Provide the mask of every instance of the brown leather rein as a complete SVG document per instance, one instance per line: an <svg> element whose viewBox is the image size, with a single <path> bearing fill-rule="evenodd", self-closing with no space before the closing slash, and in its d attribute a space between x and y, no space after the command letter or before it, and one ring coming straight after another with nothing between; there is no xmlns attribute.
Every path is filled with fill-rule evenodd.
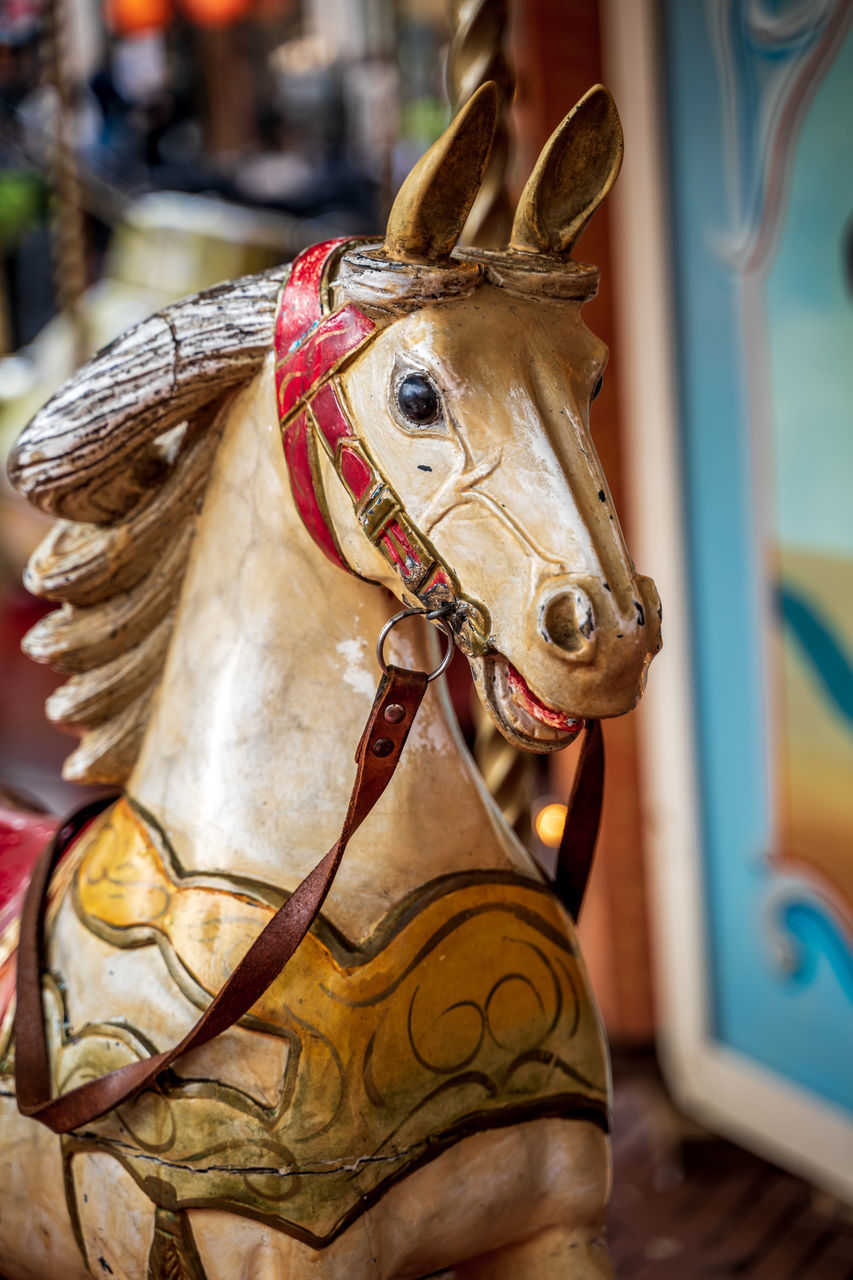
<svg viewBox="0 0 853 1280"><path fill-rule="evenodd" d="M212 1040L242 1018L281 972L312 926L328 894L348 842L379 800L392 777L431 677L425 673L387 666L356 752L357 774L339 838L265 926L192 1029L170 1049L119 1068L53 1098L40 974L45 966L45 923L46 897L51 875L66 847L87 821L105 806L103 801L86 807L61 826L34 868L21 916L17 964L17 1000L15 1016L15 1079L18 1110L62 1135L95 1120L155 1082L157 1076L183 1054ZM603 793L604 759L600 721L587 721L558 856L553 888L576 920L591 864L598 831Z"/></svg>

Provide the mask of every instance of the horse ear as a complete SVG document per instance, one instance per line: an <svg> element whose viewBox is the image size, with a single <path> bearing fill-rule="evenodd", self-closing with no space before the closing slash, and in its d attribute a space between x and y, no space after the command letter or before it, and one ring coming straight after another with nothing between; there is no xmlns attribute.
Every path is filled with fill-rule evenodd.
<svg viewBox="0 0 853 1280"><path fill-rule="evenodd" d="M610 190L618 175L623 156L623 136L617 109L609 92L601 85L596 85L583 96L546 143L520 198L511 232L510 247L516 250L554 255L569 255L595 210Z"/></svg>
<svg viewBox="0 0 853 1280"><path fill-rule="evenodd" d="M482 181L492 145L497 117L497 87L489 80L474 93L442 135L416 164L402 185L389 215L385 239L386 254L391 259L412 262L439 262L449 257L458 240Z"/></svg>

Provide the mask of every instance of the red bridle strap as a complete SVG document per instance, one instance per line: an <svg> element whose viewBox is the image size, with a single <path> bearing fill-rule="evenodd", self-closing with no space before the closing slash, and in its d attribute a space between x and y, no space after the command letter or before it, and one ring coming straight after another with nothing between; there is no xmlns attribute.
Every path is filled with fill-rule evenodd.
<svg viewBox="0 0 853 1280"><path fill-rule="evenodd" d="M354 433L339 404L336 391L329 381L341 365L372 338L376 325L351 303L329 314L323 306L324 278L330 259L347 240L341 238L310 247L295 259L283 290L276 321L275 339L277 404L282 428L284 450L294 499L306 528L329 559L347 570L320 499L321 491L316 450L316 416L309 407L322 388L326 440L334 458L339 440Z"/></svg>
<svg viewBox="0 0 853 1280"><path fill-rule="evenodd" d="M347 240L332 240L306 250L294 262L280 301L275 332L277 402L292 493L302 520L314 540L332 562L348 570L329 520L320 471L318 450L324 450L352 503L358 522L408 590L428 609L464 599L454 574L406 514L402 504L356 434L339 396L334 376L373 339L378 329L375 322L351 302L330 311L328 281L329 269ZM456 625L458 639L473 652L483 647L486 620L483 608L466 601Z"/></svg>

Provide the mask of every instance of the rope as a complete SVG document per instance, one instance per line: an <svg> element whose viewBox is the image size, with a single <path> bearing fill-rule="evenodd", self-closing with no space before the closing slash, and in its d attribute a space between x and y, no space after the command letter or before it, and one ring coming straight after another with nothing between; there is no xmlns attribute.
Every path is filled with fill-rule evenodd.
<svg viewBox="0 0 853 1280"><path fill-rule="evenodd" d="M56 90L57 110L55 128L49 135L48 165L51 176L52 202L52 251L57 302L60 311L68 317L73 335L73 355L75 367L81 365L89 355L88 333L82 306L82 296L86 287L86 237L74 151L74 84L70 61L70 37L71 7L66 0L49 0L45 3L42 48L44 80Z"/></svg>

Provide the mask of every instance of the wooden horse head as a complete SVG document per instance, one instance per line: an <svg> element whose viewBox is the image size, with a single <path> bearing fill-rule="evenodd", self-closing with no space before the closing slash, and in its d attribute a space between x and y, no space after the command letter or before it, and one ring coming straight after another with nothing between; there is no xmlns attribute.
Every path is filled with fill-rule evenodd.
<svg viewBox="0 0 853 1280"><path fill-rule="evenodd" d="M368 579L384 583L407 605L445 606L447 620L470 662L482 700L505 735L519 746L541 751L560 748L579 730L581 719L617 715L632 709L642 691L648 664L660 645L660 605L652 580L635 575L589 431L589 405L600 387L607 351L581 320L581 307L598 286L596 269L570 261L571 250L619 171L623 142L614 103L601 86L590 91L549 139L519 202L509 247L503 251L455 250L487 162L495 121L496 95L490 84L478 92L407 178L393 206L382 247L343 247L332 274L333 252L298 263L287 289L278 338L279 405L293 486L305 518L325 552ZM327 297L326 314L309 329L297 304L287 305L305 287Z"/></svg>
<svg viewBox="0 0 853 1280"><path fill-rule="evenodd" d="M46 511L66 517L35 554L27 574L31 591L66 603L29 633L28 652L73 674L47 705L50 717L84 735L65 772L81 780L123 782L136 758L166 654L193 529L218 437L215 425L223 394L254 376L275 335L278 406L293 494L304 523L327 556L366 579L386 585L406 604L440 608L469 660L482 700L506 736L519 746L544 752L566 745L584 719L620 715L635 706L660 639L660 607L654 584L634 572L589 431L589 412L608 354L580 317L582 306L597 290L598 270L571 259L572 248L617 175L623 143L615 105L600 85L585 96L549 139L519 202L509 246L499 252L455 247L487 162L497 108L493 85L485 85L408 176L391 210L384 243L337 242L309 249L288 269L235 282L174 305L130 332L93 359L33 419L14 451L9 471L20 490Z"/></svg>

